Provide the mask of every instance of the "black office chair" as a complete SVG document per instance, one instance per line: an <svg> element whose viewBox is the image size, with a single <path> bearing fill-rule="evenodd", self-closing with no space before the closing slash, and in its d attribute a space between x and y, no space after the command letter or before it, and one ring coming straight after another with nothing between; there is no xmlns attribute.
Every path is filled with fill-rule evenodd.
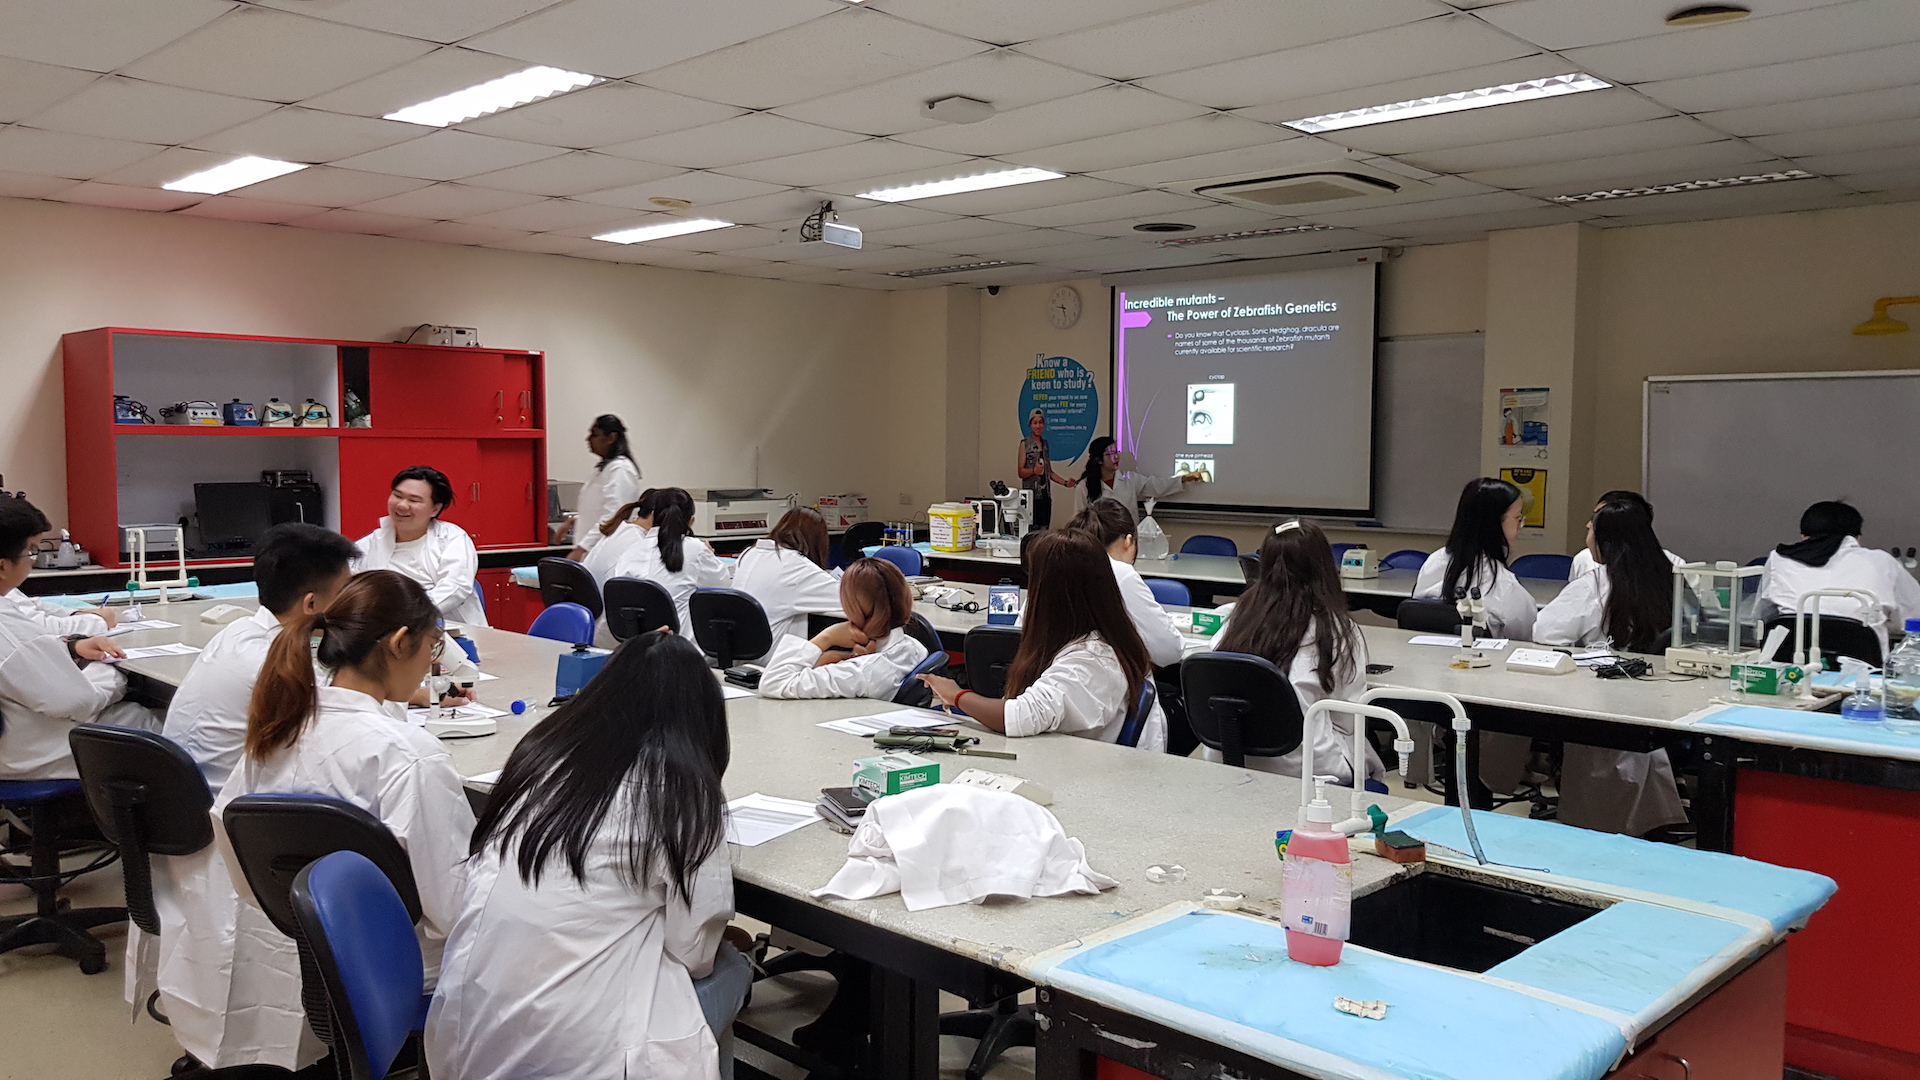
<svg viewBox="0 0 1920 1080"><path fill-rule="evenodd" d="M840 564L844 566L861 557L863 548L878 545L883 541L887 523L878 521L854 522L842 535L839 542Z"/></svg>
<svg viewBox="0 0 1920 1080"><path fill-rule="evenodd" d="M1126 717L1121 730L1116 740L1116 744L1128 747L1137 747L1146 722L1150 715L1157 698L1157 686L1152 678L1147 678L1143 683L1141 691L1134 704L1133 708Z"/></svg>
<svg viewBox="0 0 1920 1080"><path fill-rule="evenodd" d="M695 589L690 599L689 610L695 640L721 670L732 668L738 660L760 657L772 650L773 642L771 627L763 608L754 596L741 590L723 588Z"/></svg>
<svg viewBox="0 0 1920 1080"><path fill-rule="evenodd" d="M1432 633L1455 634L1462 623L1455 603L1438 599L1420 599L1411 598L1400 601L1396 611L1396 625L1401 629Z"/></svg>
<svg viewBox="0 0 1920 1080"><path fill-rule="evenodd" d="M965 666L971 691L988 697L1002 697L1008 672L1019 648L1020 630L1016 627L988 625L969 629L964 642Z"/></svg>
<svg viewBox="0 0 1920 1080"><path fill-rule="evenodd" d="M543 605L550 606L565 602L578 604L585 608L597 619L603 614L603 604L599 586L582 565L566 558L550 557L541 559L537 565L537 571Z"/></svg>
<svg viewBox="0 0 1920 1080"><path fill-rule="evenodd" d="M1246 583L1250 585L1258 579L1260 572L1260 562L1259 553L1253 552L1240 553L1237 558L1238 563Z"/></svg>
<svg viewBox="0 0 1920 1080"><path fill-rule="evenodd" d="M677 634L680 630L677 610L672 597L663 586L654 581L630 577L615 577L607 580L603 594L607 627L616 640L625 641L640 634L663 628Z"/></svg>
<svg viewBox="0 0 1920 1080"><path fill-rule="evenodd" d="M176 744L156 733L138 728L89 723L72 727L68 738L88 806L102 835L120 851L129 920L149 935L161 933L151 889L150 855L182 856L202 850L214 840L211 817L212 794L202 773L188 754Z"/></svg>
<svg viewBox="0 0 1920 1080"><path fill-rule="evenodd" d="M945 646L938 632L927 617L916 610L910 616L904 628L908 634L916 639L932 653L945 653Z"/></svg>
<svg viewBox="0 0 1920 1080"><path fill-rule="evenodd" d="M932 704L932 692L919 678L923 674L944 675L948 674L948 663L945 651L932 651L910 672L904 677L892 699L893 704L912 707L926 707Z"/></svg>
<svg viewBox="0 0 1920 1080"><path fill-rule="evenodd" d="M1824 666L1830 670L1837 670L1837 663L1826 663L1840 656L1853 657L1877 668L1884 662L1879 639L1872 629L1859 620L1823 614L1820 618L1820 645ZM1796 618L1793 614L1787 614L1770 619L1767 624L1768 633L1776 626L1785 626L1790 632L1771 660L1790 663L1797 650L1793 634ZM1808 615L1805 621L1810 648L1812 636L1812 616Z"/></svg>
<svg viewBox="0 0 1920 1080"><path fill-rule="evenodd" d="M1304 736L1304 717L1298 697L1285 674L1270 661L1254 655L1224 652L1203 652L1188 657L1181 663L1181 679L1190 723L1201 743L1219 752L1226 764L1243 768L1247 756L1279 757L1299 748Z"/></svg>

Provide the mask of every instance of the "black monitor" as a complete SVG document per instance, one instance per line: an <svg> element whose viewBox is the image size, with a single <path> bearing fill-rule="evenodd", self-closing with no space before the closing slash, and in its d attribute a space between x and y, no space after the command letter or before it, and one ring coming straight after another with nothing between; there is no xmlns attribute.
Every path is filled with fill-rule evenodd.
<svg viewBox="0 0 1920 1080"><path fill-rule="evenodd" d="M207 551L249 553L261 536L275 524L273 489L257 482L249 483L195 483L194 492L201 548Z"/></svg>

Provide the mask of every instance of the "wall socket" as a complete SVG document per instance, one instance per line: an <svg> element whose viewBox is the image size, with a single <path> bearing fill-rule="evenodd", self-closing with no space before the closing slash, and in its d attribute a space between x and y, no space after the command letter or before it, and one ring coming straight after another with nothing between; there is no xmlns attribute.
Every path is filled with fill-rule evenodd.
<svg viewBox="0 0 1920 1080"><path fill-rule="evenodd" d="M912 505L912 498L910 493L904 492L899 494L899 504L905 506Z"/></svg>

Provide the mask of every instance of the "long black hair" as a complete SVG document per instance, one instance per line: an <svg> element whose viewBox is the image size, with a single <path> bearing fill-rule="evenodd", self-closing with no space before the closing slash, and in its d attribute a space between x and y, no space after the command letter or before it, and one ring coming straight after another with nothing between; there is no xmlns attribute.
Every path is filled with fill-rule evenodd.
<svg viewBox="0 0 1920 1080"><path fill-rule="evenodd" d="M1602 625L1614 648L1636 652L1652 652L1656 637L1671 626L1672 568L1652 527L1651 515L1645 507L1628 501L1603 503L1593 516L1594 541L1599 561L1608 577L1609 594L1604 605Z"/></svg>
<svg viewBox="0 0 1920 1080"><path fill-rule="evenodd" d="M695 874L724 840L723 776L731 753L723 697L700 650L684 637L656 631L627 640L577 695L527 733L510 756L471 840L472 855L494 847L505 862L511 852L523 882L536 886L550 863L558 858L577 882L585 886L588 853L601 826L619 798L623 880L638 889L657 871L682 898L690 901Z"/></svg>
<svg viewBox="0 0 1920 1080"><path fill-rule="evenodd" d="M1101 498L1104 481L1103 463L1106 451L1116 443L1112 437L1102 436L1092 440L1087 449L1087 462L1082 473L1082 484L1086 492L1085 498L1089 504Z"/></svg>
<svg viewBox="0 0 1920 1080"><path fill-rule="evenodd" d="M694 502L689 492L680 487L652 489L651 497L641 508L641 513L652 518L657 534L658 549L663 563L669 572L679 573L684 565L683 541L690 533Z"/></svg>
<svg viewBox="0 0 1920 1080"><path fill-rule="evenodd" d="M1458 502L1454 521L1446 543L1448 559L1441 598L1450 601L1456 598L1459 589L1473 583L1483 562L1506 566L1510 552L1502 519L1522 493L1517 486L1497 478L1481 477L1469 481L1463 489ZM1491 587L1492 580L1479 583L1484 590Z"/></svg>
<svg viewBox="0 0 1920 1080"><path fill-rule="evenodd" d="M1113 544L1130 537L1137 539L1137 525L1131 513L1118 501L1110 497L1093 500L1067 523L1066 528L1084 531L1096 537L1104 548L1111 548Z"/></svg>
<svg viewBox="0 0 1920 1080"><path fill-rule="evenodd" d="M1331 547L1323 531L1315 523L1299 520L1280 523L1269 532L1259 551L1259 576L1239 598L1218 649L1261 656L1286 672L1310 632L1317 649L1316 677L1323 691L1331 692L1340 679L1353 675L1358 660L1354 643L1355 633Z"/></svg>
<svg viewBox="0 0 1920 1080"><path fill-rule="evenodd" d="M595 467L597 471L604 468L609 461L616 457L626 457L630 462L634 460L630 451L626 427L615 414L602 414L593 421L590 427L604 434L614 436L615 440L609 451Z"/></svg>
<svg viewBox="0 0 1920 1080"><path fill-rule="evenodd" d="M1127 711L1132 710L1144 683L1154 676L1148 651L1128 613L1104 546L1093 534L1077 529L1044 530L1033 543L1028 560L1029 592L1020 644L1006 681L1004 698L1016 698L1040 678L1062 648L1091 633L1098 633L1113 650L1128 682Z"/></svg>

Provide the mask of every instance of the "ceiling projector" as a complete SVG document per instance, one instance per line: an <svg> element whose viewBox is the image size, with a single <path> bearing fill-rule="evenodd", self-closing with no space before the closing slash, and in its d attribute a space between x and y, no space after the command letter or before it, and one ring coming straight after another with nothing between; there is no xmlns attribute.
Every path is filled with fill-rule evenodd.
<svg viewBox="0 0 1920 1080"><path fill-rule="evenodd" d="M800 231L800 242L820 242L857 250L862 247L862 232L858 227L838 221L831 202L823 202L820 207L802 223Z"/></svg>

